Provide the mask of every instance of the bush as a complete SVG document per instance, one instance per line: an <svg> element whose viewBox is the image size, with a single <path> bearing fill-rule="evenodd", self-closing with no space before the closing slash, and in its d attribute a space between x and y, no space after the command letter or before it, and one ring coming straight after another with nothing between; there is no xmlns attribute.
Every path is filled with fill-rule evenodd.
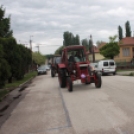
<svg viewBox="0 0 134 134"><path fill-rule="evenodd" d="M129 75L130 76L134 76L134 73L131 72Z"/></svg>

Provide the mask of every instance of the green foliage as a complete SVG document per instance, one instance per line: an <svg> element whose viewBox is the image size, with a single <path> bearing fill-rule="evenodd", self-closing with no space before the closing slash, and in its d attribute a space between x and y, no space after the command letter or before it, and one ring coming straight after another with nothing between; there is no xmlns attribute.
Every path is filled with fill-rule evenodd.
<svg viewBox="0 0 134 134"><path fill-rule="evenodd" d="M120 48L117 42L115 42L115 41L117 37L115 34L112 38L112 36L109 37L110 42L105 45L104 46L100 48L100 55L101 53L104 57L112 59L114 58L114 56L118 55L120 51L119 50Z"/></svg>
<svg viewBox="0 0 134 134"><path fill-rule="evenodd" d="M11 76L9 77L14 77L15 73L18 73L19 71L19 66L20 62L19 57L20 57L19 53L20 53L17 48L16 40L13 38L0 38L0 42L3 46L3 51L5 52L4 55L4 56L6 60L10 66L11 72Z"/></svg>
<svg viewBox="0 0 134 134"><path fill-rule="evenodd" d="M120 51L119 50L119 46L117 42L111 42L109 43L108 43L102 47L100 49L100 55L101 53L104 57L112 59L114 58L114 56L118 55Z"/></svg>
<svg viewBox="0 0 134 134"><path fill-rule="evenodd" d="M15 80L11 83L6 83L6 85L2 88L4 89L9 88L13 88L17 87L21 84L22 84L32 78L36 76L37 76L37 71L31 71L33 72L26 73L23 78L24 79L19 80Z"/></svg>
<svg viewBox="0 0 134 134"><path fill-rule="evenodd" d="M49 61L53 56L53 54L49 54L45 55L45 56Z"/></svg>
<svg viewBox="0 0 134 134"><path fill-rule="evenodd" d="M61 55L62 53L62 49L63 51L64 46L60 46L55 52L55 55Z"/></svg>
<svg viewBox="0 0 134 134"><path fill-rule="evenodd" d="M89 46L88 41L87 39L83 39L82 41L82 45L85 46L87 51L89 50Z"/></svg>
<svg viewBox="0 0 134 134"><path fill-rule="evenodd" d="M0 88L2 88L4 86L7 79L10 75L10 67L8 63L7 62L4 57L4 54L3 49L1 44L0 47Z"/></svg>
<svg viewBox="0 0 134 134"><path fill-rule="evenodd" d="M75 35L77 36L75 38L74 35L70 32L66 31L65 33L64 31L63 38L64 39L63 44L64 46L75 45L80 45L80 39L79 35Z"/></svg>
<svg viewBox="0 0 134 134"><path fill-rule="evenodd" d="M24 75L24 78L20 80L15 81L17 80L15 80L11 83L6 83L4 87L2 87L4 88L0 90L0 102L2 100L4 96L10 92L10 89L13 89L18 87L19 85L24 83L34 77L37 76L37 72L35 71L31 71L33 72L30 72Z"/></svg>
<svg viewBox="0 0 134 134"><path fill-rule="evenodd" d="M92 51L93 43L91 39L89 41L89 52L92 53Z"/></svg>
<svg viewBox="0 0 134 134"><path fill-rule="evenodd" d="M31 55L30 50L21 45L19 45L17 44L15 39L11 37L12 38L0 38L0 43L2 44L4 53L5 60L7 61L10 67L11 74L9 78L8 78L10 83L11 81L12 83L12 77L16 78L17 79L21 79L23 78L26 71L27 68L28 70L28 67L31 61Z"/></svg>
<svg viewBox="0 0 134 134"><path fill-rule="evenodd" d="M17 62L19 63L18 66L19 69L16 71L14 75L15 75L15 78L19 80L23 78L24 76L26 71L27 73L29 66L31 63L32 58L30 49L24 47L23 45L19 44L18 44L16 48L18 53L16 53L16 59L18 59Z"/></svg>
<svg viewBox="0 0 134 134"><path fill-rule="evenodd" d="M113 35L115 36L111 36L110 35L109 40L110 43L114 43L117 37L117 35Z"/></svg>
<svg viewBox="0 0 134 134"><path fill-rule="evenodd" d="M10 17L6 18L4 18L5 14L5 11L1 5L0 10L0 45L1 43L0 52L0 56L3 58L0 58L0 84L1 86L4 85L5 82L8 78L8 82L12 82L12 78L21 79L23 78L26 71L29 67L29 65L31 62L32 56L30 50L21 45L18 45L15 39L15 38L12 37L12 30L10 30Z"/></svg>
<svg viewBox="0 0 134 134"><path fill-rule="evenodd" d="M74 45L80 45L80 38L78 34L77 34L75 38L74 37L75 40Z"/></svg>
<svg viewBox="0 0 134 134"><path fill-rule="evenodd" d="M123 31L121 26L118 26L118 35L120 41L123 37Z"/></svg>
<svg viewBox="0 0 134 134"><path fill-rule="evenodd" d="M125 24L126 32L126 37L131 37L131 29L129 21L128 20Z"/></svg>
<svg viewBox="0 0 134 134"><path fill-rule="evenodd" d="M32 55L33 60L36 64L41 65L41 64L45 64L46 57L40 53L36 52L33 52Z"/></svg>
<svg viewBox="0 0 134 134"><path fill-rule="evenodd" d="M134 76L134 73L132 72L128 75L130 76Z"/></svg>
<svg viewBox="0 0 134 134"><path fill-rule="evenodd" d="M1 5L0 10L0 37L7 38L8 37L12 37L12 33L13 33L11 29L10 31L10 15L8 18L4 18L5 14L5 11Z"/></svg>

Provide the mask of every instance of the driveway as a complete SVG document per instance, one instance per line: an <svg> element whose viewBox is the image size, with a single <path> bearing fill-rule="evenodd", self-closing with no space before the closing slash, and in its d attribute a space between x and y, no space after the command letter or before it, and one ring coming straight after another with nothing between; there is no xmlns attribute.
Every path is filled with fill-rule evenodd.
<svg viewBox="0 0 134 134"><path fill-rule="evenodd" d="M11 115L4 123L0 129L0 134L134 134L134 99L134 77L122 76L102 76L102 89L96 89L94 84L89 85L81 84L79 80L74 83L74 91L71 93L68 92L66 88L62 89L59 86L57 77L51 78L50 73L46 75L37 76L29 87L25 89L28 93L26 95L14 109L11 113Z"/></svg>

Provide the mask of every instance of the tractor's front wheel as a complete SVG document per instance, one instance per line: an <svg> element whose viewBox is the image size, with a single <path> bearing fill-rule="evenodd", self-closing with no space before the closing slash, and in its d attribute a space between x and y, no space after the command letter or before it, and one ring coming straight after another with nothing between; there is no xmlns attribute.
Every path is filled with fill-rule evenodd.
<svg viewBox="0 0 134 134"><path fill-rule="evenodd" d="M102 80L101 79L101 75L97 73L94 75L96 76L94 82L95 80L95 84L96 88L101 88Z"/></svg>
<svg viewBox="0 0 134 134"><path fill-rule="evenodd" d="M73 86L72 81L70 77L68 77L67 80L67 87L69 92L72 92L73 90Z"/></svg>
<svg viewBox="0 0 134 134"><path fill-rule="evenodd" d="M66 87L66 78L65 71L61 69L58 71L58 76L60 87L62 88Z"/></svg>

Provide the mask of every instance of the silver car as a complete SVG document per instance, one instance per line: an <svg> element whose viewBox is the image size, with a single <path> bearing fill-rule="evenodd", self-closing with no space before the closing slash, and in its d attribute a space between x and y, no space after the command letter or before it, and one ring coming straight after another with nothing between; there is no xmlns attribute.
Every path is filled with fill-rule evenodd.
<svg viewBox="0 0 134 134"><path fill-rule="evenodd" d="M47 68L46 70L45 66L41 66L39 67L38 67L37 71L38 75L43 74L47 74Z"/></svg>

